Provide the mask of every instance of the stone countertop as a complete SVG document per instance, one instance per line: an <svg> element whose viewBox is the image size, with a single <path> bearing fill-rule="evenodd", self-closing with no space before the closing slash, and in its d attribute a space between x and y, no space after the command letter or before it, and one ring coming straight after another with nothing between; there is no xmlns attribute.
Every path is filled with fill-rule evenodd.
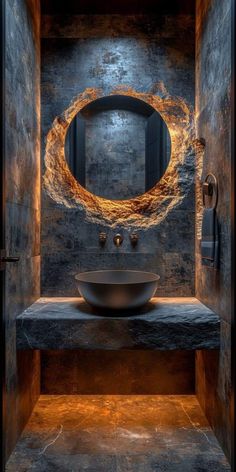
<svg viewBox="0 0 236 472"><path fill-rule="evenodd" d="M108 312L104 316L104 312L98 313L80 298L41 298L16 318L17 338L17 349L55 349L98 349L113 350L128 349L176 350L219 349L220 341L220 317L195 298L153 298L144 308L133 311L115 315Z"/></svg>

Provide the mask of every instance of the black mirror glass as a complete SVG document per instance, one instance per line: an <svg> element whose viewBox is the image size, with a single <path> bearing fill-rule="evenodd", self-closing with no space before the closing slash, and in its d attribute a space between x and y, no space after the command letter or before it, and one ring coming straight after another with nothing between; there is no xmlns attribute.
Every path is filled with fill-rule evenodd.
<svg viewBox="0 0 236 472"><path fill-rule="evenodd" d="M66 159L71 172L81 185L94 194L107 199L116 200L129 199L142 194L151 189L160 179L165 172L169 164L171 149L171 142L169 132L166 124L159 113L147 103L132 97L115 95L98 99L88 104L75 116L70 125L66 136L65 151Z"/></svg>

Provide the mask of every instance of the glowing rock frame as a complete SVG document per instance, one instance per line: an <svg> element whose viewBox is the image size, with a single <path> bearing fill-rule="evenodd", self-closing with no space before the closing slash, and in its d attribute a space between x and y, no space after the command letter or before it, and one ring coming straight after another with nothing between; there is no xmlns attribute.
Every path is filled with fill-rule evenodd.
<svg viewBox="0 0 236 472"><path fill-rule="evenodd" d="M46 169L43 178L44 188L49 196L56 202L68 208L78 208L85 212L85 217L90 221L111 226L139 227L146 228L160 223L173 208L180 204L187 195L194 179L194 174L196 146L193 111L181 97L170 97L162 83L156 85L155 94L138 92L129 87L121 86L114 89L108 94L104 94L102 90L94 88L88 88L76 97L64 113L55 119L47 135L46 141L45 164ZM86 105L96 99L109 95L124 95L137 98L149 104L162 116L168 127L171 139L171 158L165 173L157 184L147 192L134 198L126 200L110 200L94 195L81 186L72 174L65 159L65 139L68 128L75 115Z"/></svg>

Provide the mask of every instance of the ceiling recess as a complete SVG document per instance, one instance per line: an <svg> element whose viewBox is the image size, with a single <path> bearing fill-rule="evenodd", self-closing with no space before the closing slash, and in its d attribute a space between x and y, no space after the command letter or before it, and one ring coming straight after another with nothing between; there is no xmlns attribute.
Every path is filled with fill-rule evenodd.
<svg viewBox="0 0 236 472"><path fill-rule="evenodd" d="M195 0L118 0L103 1L99 0L51 0L41 0L41 8L42 14L119 14L131 14L154 13L158 15L169 14L186 14L195 15Z"/></svg>

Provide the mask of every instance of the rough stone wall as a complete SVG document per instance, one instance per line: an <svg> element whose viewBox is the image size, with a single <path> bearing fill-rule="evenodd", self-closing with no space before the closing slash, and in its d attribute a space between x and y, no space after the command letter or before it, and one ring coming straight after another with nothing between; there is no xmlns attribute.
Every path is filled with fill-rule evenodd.
<svg viewBox="0 0 236 472"><path fill-rule="evenodd" d="M6 455L8 456L15 444L30 414L39 393L39 356L37 352L28 352L16 353L15 317L20 313L40 296L40 130L40 22L39 1L6 0L6 100L5 105L6 125L6 248L7 254L19 255L21 260L17 263L7 264L5 285L6 293L6 442Z"/></svg>
<svg viewBox="0 0 236 472"><path fill-rule="evenodd" d="M230 423L230 415L232 404L231 381L230 341L231 323L231 250L230 234L231 230L230 222L231 166L230 103L231 81L231 0L197 0L196 34L196 108L197 138L205 140L205 151L198 163L197 185L196 264L196 297L220 315L222 319L221 347L220 353L198 352L196 357L197 387L198 398L218 438L226 453L230 457L231 432ZM218 271L211 270L201 265L199 250L202 211L200 182L210 172L214 173L218 181L218 199L217 212L220 228L220 266Z"/></svg>
<svg viewBox="0 0 236 472"><path fill-rule="evenodd" d="M175 179L179 177L181 191L177 186L170 196L169 184L164 179L158 196L150 194L147 201L138 201L137 205L125 204L122 210L128 214L122 219L116 205L105 208L108 218L99 218L99 205L104 203L87 199L92 213L97 212L98 218L88 219L86 208L78 203L83 196L79 188L75 196L72 180L65 168L65 179L61 173L61 181L56 190L61 194L58 202L53 196L57 168L52 169L49 157L43 197L42 220L42 295L77 295L77 290L73 275L80 271L107 268L118 268L141 269L157 272L161 277L157 294L165 296L190 296L194 294L194 185L188 185L195 171L192 156L186 164L185 171L180 176L180 167L175 167ZM63 127L64 112L75 99L86 90L100 90L102 96L108 94L117 87L135 89L138 93L151 94L150 100L161 105L162 101L171 106L171 97L177 97L182 106L189 110L194 104L194 17L185 15L156 17L144 16L97 15L60 17L51 15L42 17L42 133L43 137L42 154L45 155L45 140L50 130L54 137L58 129L56 121L52 129L52 124L56 117L62 116ZM111 240L116 231L123 231L124 243L118 250ZM139 242L137 248L132 248L129 241L131 227L139 233ZM108 233L108 242L102 250L99 246L98 236L100 229ZM183 115L172 117L172 139L177 140L178 134L175 130L175 121L183 119ZM176 197L177 192L178 205L167 213L166 208ZM170 172L170 185L173 176ZM69 181L68 188L63 190Z"/></svg>

